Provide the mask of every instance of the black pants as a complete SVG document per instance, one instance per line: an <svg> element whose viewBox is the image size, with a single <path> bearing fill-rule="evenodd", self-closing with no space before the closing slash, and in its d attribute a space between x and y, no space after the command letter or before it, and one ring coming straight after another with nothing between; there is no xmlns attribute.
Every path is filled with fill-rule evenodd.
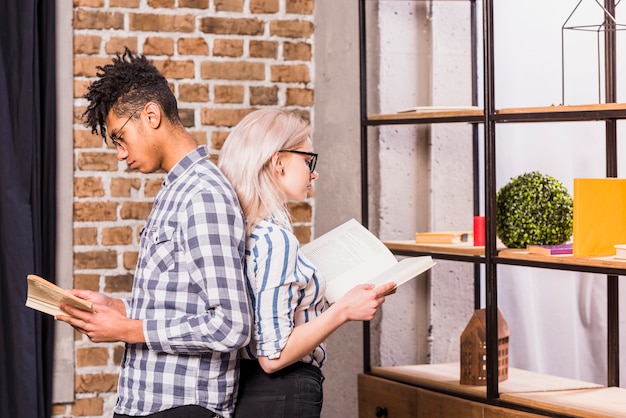
<svg viewBox="0 0 626 418"><path fill-rule="evenodd" d="M248 360L241 360L241 374L238 395L235 412L235 418L263 417L268 418L319 418L321 413L323 397L322 385L324 378L319 367L299 362L272 374L265 373L256 361Z"/></svg>
<svg viewBox="0 0 626 418"><path fill-rule="evenodd" d="M220 415L214 413L214 412L197 405L188 405L174 408L145 416L145 418L214 418L220 418ZM112 418L133 418L130 416L126 415L114 414Z"/></svg>

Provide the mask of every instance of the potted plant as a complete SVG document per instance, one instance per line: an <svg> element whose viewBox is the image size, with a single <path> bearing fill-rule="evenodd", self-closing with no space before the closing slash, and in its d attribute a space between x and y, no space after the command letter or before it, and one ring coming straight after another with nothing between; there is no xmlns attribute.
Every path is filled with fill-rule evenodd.
<svg viewBox="0 0 626 418"><path fill-rule="evenodd" d="M567 189L557 180L550 176L534 171L514 178L497 192L496 199L496 235L507 248L524 248L528 245L552 245L565 243L571 238L573 226L573 200Z"/></svg>

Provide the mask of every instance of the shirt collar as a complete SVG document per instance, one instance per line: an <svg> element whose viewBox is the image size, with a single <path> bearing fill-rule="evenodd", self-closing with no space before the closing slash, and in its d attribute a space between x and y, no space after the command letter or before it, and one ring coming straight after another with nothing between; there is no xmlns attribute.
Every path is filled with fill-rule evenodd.
<svg viewBox="0 0 626 418"><path fill-rule="evenodd" d="M198 162L204 159L208 158L209 154L207 149L204 145L198 147L183 157L181 160L176 163L168 173L164 181L163 182L163 186L167 186L175 182L179 178L184 175L187 170L188 170Z"/></svg>

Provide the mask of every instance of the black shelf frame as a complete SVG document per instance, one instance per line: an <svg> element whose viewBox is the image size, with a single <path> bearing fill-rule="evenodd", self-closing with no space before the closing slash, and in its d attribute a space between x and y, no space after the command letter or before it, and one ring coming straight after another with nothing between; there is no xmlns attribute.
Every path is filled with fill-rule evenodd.
<svg viewBox="0 0 626 418"><path fill-rule="evenodd" d="M618 275L607 275L607 326L608 330L607 345L607 374L608 386L620 386L619 365L619 286ZM615 22L605 17L605 23L610 30L605 31L605 92L606 102L617 102L617 58L616 54L617 46L616 41ZM617 122L614 118L606 121L606 177L617 177ZM615 9L619 0L604 0L605 8L610 15L615 16Z"/></svg>
<svg viewBox="0 0 626 418"><path fill-rule="evenodd" d="M468 123L481 123L483 120L483 116L465 115L458 116L443 116L421 117L416 117L412 118L410 117L399 119L381 120L383 119L367 119L364 123L368 126L397 125L433 124L438 123L459 123L463 122Z"/></svg>
<svg viewBox="0 0 626 418"><path fill-rule="evenodd" d="M498 284L497 269L499 265L510 265L607 275L607 387L619 386L619 276L626 276L626 269L545 262L499 257L495 230L496 196L496 124L503 123L569 122L600 121L605 122L606 177L617 177L617 120L626 118L626 109L586 109L576 110L557 108L553 111L499 112L495 108L493 8L495 0L482 0L483 92L483 116L422 117L395 119L368 119L367 88L366 2L371 0L359 0L359 11L361 162L361 214L363 223L367 228L369 219L368 180L368 127L384 125L448 123L466 122L473 125L473 150L474 214L480 214L480 181L478 124L482 124L484 128L483 146L484 156L484 211L486 219L486 242L484 257L432 252L394 250L394 254L407 256L428 255L441 259L474 263L475 279L475 309L479 308L482 291L480 287L480 266L485 265L485 297L487 336L487 397L481 402L518 409L518 405L499 400L497 315L498 305ZM606 103L616 103L616 42L615 31L607 30L603 33L605 37L604 66ZM476 0L462 0L470 3L472 47L472 80L478 80L477 15ZM364 373L371 372L370 322L363 322L363 337ZM617 0L604 0L604 8L614 16ZM478 102L478 92L474 82L472 94L473 106ZM614 24L607 18L604 24L610 29Z"/></svg>
<svg viewBox="0 0 626 418"><path fill-rule="evenodd" d="M546 262L496 256L494 258L494 262L499 265L507 265L529 267L555 270L572 271L586 273L608 275L626 275L626 268L606 267L600 267L600 266L563 263Z"/></svg>
<svg viewBox="0 0 626 418"><path fill-rule="evenodd" d="M408 117L400 119L383 120L379 119L369 119L368 114L367 87L367 27L366 4L369 0L358 0L359 40L360 116L361 203L361 221L365 227L369 227L369 197L368 188L369 184L368 155L368 128L374 126L444 123L472 123L473 184L474 215L479 215L480 211L479 162L479 141L478 124L483 122L484 116L468 115L441 117L436 116L415 118ZM472 106L478 106L478 89L476 81L478 77L477 20L477 11L476 0L448 0L469 2L470 6L471 60L472 92ZM470 262L474 262L474 308L479 310L481 298L481 268L479 263L484 262L484 257L427 252L422 254L429 255L436 259L441 259ZM366 373L371 371L371 346L370 321L363 321L363 368ZM404 255L418 255L422 253L410 252ZM393 251L398 255L403 255L403 251Z"/></svg>
<svg viewBox="0 0 626 418"><path fill-rule="evenodd" d="M612 110L591 110L569 111L539 112L517 113L494 113L488 118L498 123L526 123L549 122L572 122L595 121L600 121L613 122L618 119L622 119L626 118L626 109L616 109Z"/></svg>

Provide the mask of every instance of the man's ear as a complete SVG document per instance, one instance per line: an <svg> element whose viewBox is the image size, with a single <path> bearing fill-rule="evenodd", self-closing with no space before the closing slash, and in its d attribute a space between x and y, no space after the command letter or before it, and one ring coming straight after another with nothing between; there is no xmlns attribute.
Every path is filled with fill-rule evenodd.
<svg viewBox="0 0 626 418"><path fill-rule="evenodd" d="M145 107L146 117L147 117L149 126L155 129L159 127L161 123L162 113L161 109L159 105L153 102L148 102Z"/></svg>

